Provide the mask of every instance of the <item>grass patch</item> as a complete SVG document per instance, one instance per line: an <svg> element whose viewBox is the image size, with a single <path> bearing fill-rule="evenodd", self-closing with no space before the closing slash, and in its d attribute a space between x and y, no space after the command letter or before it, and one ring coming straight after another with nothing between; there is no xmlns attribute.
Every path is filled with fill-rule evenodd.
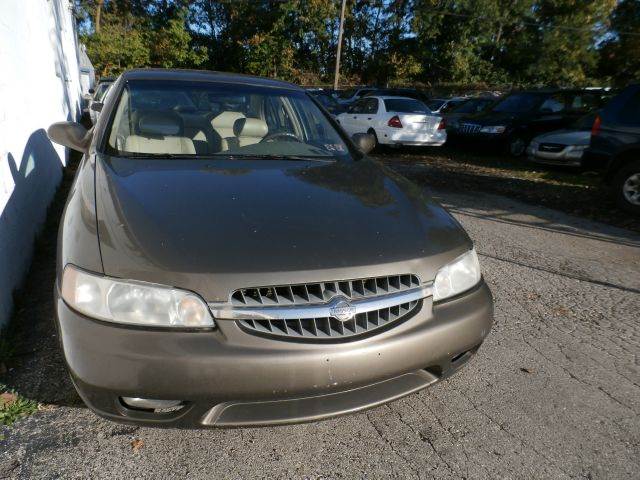
<svg viewBox="0 0 640 480"><path fill-rule="evenodd" d="M21 418L29 415L38 410L38 403L32 400L26 399L15 392L10 390L4 385L0 383L0 412L0 425L10 426L16 421Z"/></svg>

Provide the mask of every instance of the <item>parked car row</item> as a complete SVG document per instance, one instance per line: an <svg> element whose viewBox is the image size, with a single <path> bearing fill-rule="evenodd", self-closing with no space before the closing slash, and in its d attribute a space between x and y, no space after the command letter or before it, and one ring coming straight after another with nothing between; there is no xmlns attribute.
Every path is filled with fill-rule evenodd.
<svg viewBox="0 0 640 480"><path fill-rule="evenodd" d="M557 130L571 128L585 115L602 106L605 92L590 90L559 90L555 89L512 92L484 112L462 115L448 123L448 134L451 142L480 143L488 144L495 148L502 148L515 157L524 155L530 143L536 136Z"/></svg>
<svg viewBox="0 0 640 480"><path fill-rule="evenodd" d="M611 89L599 88L573 89L543 89L513 92L501 97L491 92L474 97L429 98L423 91L408 88L378 89L371 87L356 88L339 93L334 105L325 106L348 133L368 133L375 139L375 145L442 145L446 142L451 145L483 145L516 157L527 156L528 160L539 164L556 165L602 171L619 206L633 213L640 213L640 85L629 86L616 97ZM332 91L313 92L323 105L337 94Z"/></svg>
<svg viewBox="0 0 640 480"><path fill-rule="evenodd" d="M89 92L92 96L88 102L88 111L92 124L95 125L102 107L110 88L116 79L109 77L101 78L94 91L90 90Z"/></svg>

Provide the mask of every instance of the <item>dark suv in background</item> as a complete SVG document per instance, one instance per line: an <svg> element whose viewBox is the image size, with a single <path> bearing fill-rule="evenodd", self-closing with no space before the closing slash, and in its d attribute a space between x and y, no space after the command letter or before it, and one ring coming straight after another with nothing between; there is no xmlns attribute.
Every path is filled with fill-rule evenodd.
<svg viewBox="0 0 640 480"><path fill-rule="evenodd" d="M448 134L452 140L463 140L467 142L485 142L505 148L512 156L520 156L524 154L531 139L540 134L567 127L587 113L600 107L605 92L601 90L536 90L511 93L487 112L462 118L448 124Z"/></svg>
<svg viewBox="0 0 640 480"><path fill-rule="evenodd" d="M628 87L606 105L597 115L593 125L591 136L590 145L585 158L585 167L604 171L606 179L612 188L612 192L619 206L632 213L640 214L640 83Z"/></svg>

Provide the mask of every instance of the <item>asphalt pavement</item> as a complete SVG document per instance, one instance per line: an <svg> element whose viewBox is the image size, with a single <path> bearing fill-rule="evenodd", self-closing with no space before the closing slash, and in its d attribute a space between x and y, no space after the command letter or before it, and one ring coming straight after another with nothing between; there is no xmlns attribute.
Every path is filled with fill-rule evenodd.
<svg viewBox="0 0 640 480"><path fill-rule="evenodd" d="M317 423L273 428L225 430L163 430L123 426L97 418L79 403L64 373L49 310L22 311L21 317L34 321L34 345L21 353L26 358L9 375L13 386L44 404L40 411L0 431L0 478L351 478L640 478L640 235L492 195L436 191L433 195L449 208L475 241L485 275L496 299L495 326L471 365L448 381L390 404L362 413ZM53 271L43 267L43 272L31 271L29 282L50 282Z"/></svg>

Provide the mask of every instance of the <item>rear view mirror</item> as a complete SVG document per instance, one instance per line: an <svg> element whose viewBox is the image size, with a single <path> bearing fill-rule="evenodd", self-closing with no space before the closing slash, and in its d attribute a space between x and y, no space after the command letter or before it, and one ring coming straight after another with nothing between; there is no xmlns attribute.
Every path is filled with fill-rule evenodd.
<svg viewBox="0 0 640 480"><path fill-rule="evenodd" d="M352 139L357 148L363 153L366 154L372 151L375 147L376 141L373 135L366 133L357 133L352 136Z"/></svg>
<svg viewBox="0 0 640 480"><path fill-rule="evenodd" d="M91 140L91 136L85 127L78 123L74 122L58 122L53 124L48 128L47 133L50 139L56 143L80 152L85 152L88 148Z"/></svg>
<svg viewBox="0 0 640 480"><path fill-rule="evenodd" d="M101 112L101 111L103 107L103 103L99 102L93 102L90 108L94 111L97 112Z"/></svg>

